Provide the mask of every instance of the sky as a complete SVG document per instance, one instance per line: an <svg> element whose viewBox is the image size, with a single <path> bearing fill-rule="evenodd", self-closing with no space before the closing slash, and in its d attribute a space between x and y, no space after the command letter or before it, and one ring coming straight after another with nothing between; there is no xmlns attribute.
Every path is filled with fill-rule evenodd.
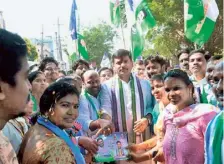
<svg viewBox="0 0 224 164"><path fill-rule="evenodd" d="M69 22L72 3L72 0L0 0L0 11L3 11L3 16L5 20L7 30L17 33L23 37L34 38L40 38L41 36L42 24L44 31L44 36L53 36L57 30L57 21L58 17L59 19L61 26L60 25L61 36L69 36ZM81 27L86 26L98 24L99 22L104 21L110 23L109 6L109 0L76 0L77 5L79 13Z"/></svg>
<svg viewBox="0 0 224 164"><path fill-rule="evenodd" d="M62 45L65 45L69 53L76 51L74 45L75 44L72 40L70 36L69 26L71 9L73 0L0 0L0 11L2 11L6 26L6 29L10 31L18 34L23 37L41 39L42 26L43 24L43 32L45 39L49 36L53 37L54 43L55 45L55 33L57 30L57 20L59 17L60 25L60 33ZM98 24L103 21L108 22L106 23L111 24L110 17L109 4L110 0L76 0L79 15L80 19L80 24L81 28L91 26ZM125 48L129 49L130 45L129 32L128 30L124 30L126 40L125 47L123 41L120 37L114 43L114 49ZM57 48L54 44L54 56L56 57ZM117 29L117 31L121 36L121 29ZM67 55L62 55L65 56L67 59Z"/></svg>

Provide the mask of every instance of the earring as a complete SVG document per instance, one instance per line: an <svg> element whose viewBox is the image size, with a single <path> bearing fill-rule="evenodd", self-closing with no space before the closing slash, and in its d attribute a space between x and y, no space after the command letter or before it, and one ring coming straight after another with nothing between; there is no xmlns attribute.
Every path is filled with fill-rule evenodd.
<svg viewBox="0 0 224 164"><path fill-rule="evenodd" d="M55 115L54 114L54 111L52 111L51 116Z"/></svg>
<svg viewBox="0 0 224 164"><path fill-rule="evenodd" d="M50 116L54 115L54 111L51 107L49 111L49 113L52 115Z"/></svg>

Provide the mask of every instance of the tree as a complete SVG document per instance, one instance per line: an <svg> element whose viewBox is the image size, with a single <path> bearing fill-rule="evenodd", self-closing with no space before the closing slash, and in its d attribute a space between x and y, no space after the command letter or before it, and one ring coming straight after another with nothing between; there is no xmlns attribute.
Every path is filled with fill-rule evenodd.
<svg viewBox="0 0 224 164"><path fill-rule="evenodd" d="M83 30L83 36L85 39L86 44L88 52L90 57L90 61L96 61L97 65L99 65L103 56L104 53L106 52L110 53L112 50L114 46L113 40L117 35L116 31L109 25L103 22L103 23L97 25L93 27L89 27Z"/></svg>
<svg viewBox="0 0 224 164"><path fill-rule="evenodd" d="M213 33L211 37L208 42L204 45L205 49L209 51L212 54L223 54L224 50L223 52L223 0L216 0L217 6L218 4L219 12L219 17L217 19L215 28Z"/></svg>
<svg viewBox="0 0 224 164"><path fill-rule="evenodd" d="M158 28L150 29L145 39L148 40L149 47L145 46L145 51L143 52L143 56L147 56L150 54L154 54L158 53L167 58L172 58L177 52L179 50L186 47L190 48L194 48L194 44L188 41L184 34L184 0L149 0L149 6L155 19L156 19L157 27ZM217 2L220 12L213 34L208 42L204 46L204 48L212 53L216 52L219 53L223 48L223 7L222 9L223 4L222 0L217 0Z"/></svg>
<svg viewBox="0 0 224 164"><path fill-rule="evenodd" d="M37 49L36 48L31 42L28 38L24 38L25 41L27 46L28 56L28 60L31 61L35 61L38 57Z"/></svg>

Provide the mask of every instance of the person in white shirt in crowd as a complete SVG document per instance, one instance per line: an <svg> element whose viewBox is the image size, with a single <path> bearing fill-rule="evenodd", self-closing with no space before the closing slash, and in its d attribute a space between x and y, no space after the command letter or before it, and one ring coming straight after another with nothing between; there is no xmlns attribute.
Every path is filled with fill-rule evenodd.
<svg viewBox="0 0 224 164"><path fill-rule="evenodd" d="M122 49L120 49L114 53L112 57L113 70L118 73L114 77L103 84L100 95L101 109L105 111L112 117L112 121L115 125L115 130L118 132L128 132L128 138L130 143L135 142L137 143L142 142L145 137L143 133L148 127L152 120L148 120L148 114L153 109L152 103L151 88L149 82L146 80L141 80L131 73L133 67L133 63L131 55L129 51Z"/></svg>
<svg viewBox="0 0 224 164"><path fill-rule="evenodd" d="M113 77L114 73L112 69L107 67L103 67L98 71L100 78L100 82L101 84L106 81Z"/></svg>
<svg viewBox="0 0 224 164"><path fill-rule="evenodd" d="M73 72L73 74L76 74L81 77L82 74L86 71L90 69L89 63L84 60L80 59L78 60L74 63L72 68Z"/></svg>
<svg viewBox="0 0 224 164"><path fill-rule="evenodd" d="M209 94L207 96L208 103L209 103L216 106L218 105L218 102L215 96L212 91L212 86L214 82L213 79L213 75L215 66L221 61L222 61L223 56L221 55L216 55L212 57L211 57L208 62L207 65L206 73L206 77L207 83L208 83L210 87L209 90Z"/></svg>
<svg viewBox="0 0 224 164"><path fill-rule="evenodd" d="M33 103L31 99L31 94L28 99L28 102L25 109L26 111L26 115L22 117L18 117L14 119L9 120L2 130L4 135L8 138L13 147L14 151L15 149L16 154L18 154L20 147L21 144L24 136L27 132L31 125L30 124L29 120L31 115L32 115L33 111Z"/></svg>
<svg viewBox="0 0 224 164"><path fill-rule="evenodd" d="M56 81L59 77L59 71L58 62L52 57L47 57L43 59L40 64L39 69L42 73L43 71L46 77L47 83L50 84Z"/></svg>
<svg viewBox="0 0 224 164"><path fill-rule="evenodd" d="M146 72L148 76L147 78L150 80L153 75L159 74L163 74L165 73L166 63L165 59L164 59L161 57L157 55L155 56L149 56L149 57L145 59L144 63L145 63Z"/></svg>
<svg viewBox="0 0 224 164"><path fill-rule="evenodd" d="M206 75L206 79L209 84L212 85L213 81L213 75L215 66L221 61L222 61L223 57L223 55L216 55L212 57L211 57L208 62L207 64Z"/></svg>
<svg viewBox="0 0 224 164"><path fill-rule="evenodd" d="M100 80L99 76L97 72L93 70L88 70L82 75L83 85L84 89L80 97L79 116L77 120L82 126L82 130L83 130L85 135L91 137L96 134L99 130L107 127L108 133L112 132L111 126L112 127L110 116L105 113L100 107L100 101L101 87ZM103 119L103 118L107 118L108 119Z"/></svg>
<svg viewBox="0 0 224 164"><path fill-rule="evenodd" d="M193 50L189 55L189 67L192 74L192 76L190 76L190 78L193 83L195 90L196 101L200 103L209 103L210 100L208 100L209 94L212 94L212 92L209 93L210 89L210 86L207 81L205 76L206 72L206 69L207 65L205 55L204 57L205 51L203 50L199 49L197 50Z"/></svg>
<svg viewBox="0 0 224 164"><path fill-rule="evenodd" d="M182 51L181 49L177 55L178 61L179 61L179 65L180 69L186 72L187 72L187 73L190 77L191 73L189 70L189 55L190 51L187 49L183 49Z"/></svg>
<svg viewBox="0 0 224 164"><path fill-rule="evenodd" d="M224 87L224 75L223 77L224 61L219 61L214 68L212 78L213 76L212 85L212 91L213 91L218 102L218 106L220 110L220 111L210 122L207 127L205 135L205 163L208 164L224 163L224 141L223 137L224 131L223 125L224 119L224 95L223 91Z"/></svg>
<svg viewBox="0 0 224 164"><path fill-rule="evenodd" d="M135 72L137 77L141 79L146 79L145 68L144 61L140 59L137 59L134 66L134 72Z"/></svg>

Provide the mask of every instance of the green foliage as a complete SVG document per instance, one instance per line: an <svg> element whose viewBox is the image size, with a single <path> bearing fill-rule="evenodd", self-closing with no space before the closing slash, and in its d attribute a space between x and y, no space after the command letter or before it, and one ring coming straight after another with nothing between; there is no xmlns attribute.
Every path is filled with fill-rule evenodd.
<svg viewBox="0 0 224 164"><path fill-rule="evenodd" d="M147 56L153 54L158 53L167 58L172 58L177 52L179 50L186 47L190 48L194 48L194 44L188 41L184 35L184 0L149 0L148 3L153 15L156 19L157 27L153 29L149 30L145 40L148 40L148 44L152 46L144 48L143 56ZM220 13L214 32L211 38L208 43L204 45L204 48L212 53L221 51L223 48L223 15L223 7L222 9L223 4L222 0L217 0L218 8L219 6Z"/></svg>
<svg viewBox="0 0 224 164"><path fill-rule="evenodd" d="M106 24L107 23L102 23L93 27L89 27L83 30L83 36L85 39L86 44L90 59L90 61L96 61L97 65L99 65L103 56L104 53L106 52L110 53L112 50L114 45L113 40L115 36L117 36L116 32L111 26Z"/></svg>
<svg viewBox="0 0 224 164"><path fill-rule="evenodd" d="M28 38L24 38L25 41L27 46L28 54L28 60L31 61L35 61L38 57L37 49L36 48L31 42Z"/></svg>

